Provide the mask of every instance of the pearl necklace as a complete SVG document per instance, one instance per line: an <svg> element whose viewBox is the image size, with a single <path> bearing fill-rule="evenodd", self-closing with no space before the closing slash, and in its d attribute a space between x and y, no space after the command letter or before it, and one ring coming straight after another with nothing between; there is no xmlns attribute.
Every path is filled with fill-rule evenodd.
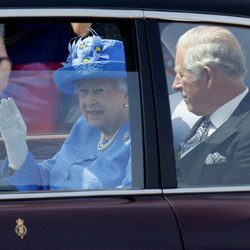
<svg viewBox="0 0 250 250"><path fill-rule="evenodd" d="M120 127L105 143L104 140L105 142L105 137L103 131L101 134L100 138L98 142L97 149L100 151L104 150L110 146L112 144L120 130Z"/></svg>

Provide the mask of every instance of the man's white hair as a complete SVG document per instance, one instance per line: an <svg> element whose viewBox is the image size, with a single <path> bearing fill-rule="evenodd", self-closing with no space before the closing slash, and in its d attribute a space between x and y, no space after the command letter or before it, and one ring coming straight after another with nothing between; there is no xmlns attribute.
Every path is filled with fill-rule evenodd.
<svg viewBox="0 0 250 250"><path fill-rule="evenodd" d="M193 72L195 77L199 78L202 72L203 66L208 66L213 69L216 69L223 72L228 75L234 77L238 77L244 79L247 71L245 59L242 49L238 41L234 35L228 30L222 27L208 26L198 26L189 30L180 37L177 44L177 49L181 47L185 50L184 66Z"/></svg>

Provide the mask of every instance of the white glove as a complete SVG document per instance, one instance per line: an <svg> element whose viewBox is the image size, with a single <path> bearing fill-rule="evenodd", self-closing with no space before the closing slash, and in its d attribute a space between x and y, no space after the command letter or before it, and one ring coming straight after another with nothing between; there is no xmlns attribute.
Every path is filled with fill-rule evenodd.
<svg viewBox="0 0 250 250"><path fill-rule="evenodd" d="M9 167L13 169L13 170L17 170L21 167L25 160L28 152L28 149L26 141L26 137L27 129L21 114L12 98L2 99L0 106L0 131L2 135L5 145L9 162Z"/></svg>

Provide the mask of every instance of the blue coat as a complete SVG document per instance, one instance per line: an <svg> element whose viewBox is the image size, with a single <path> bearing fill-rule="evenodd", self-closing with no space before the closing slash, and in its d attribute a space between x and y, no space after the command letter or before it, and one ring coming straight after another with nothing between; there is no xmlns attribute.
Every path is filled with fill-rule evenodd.
<svg viewBox="0 0 250 250"><path fill-rule="evenodd" d="M101 132L94 128L82 116L74 125L67 139L60 150L52 159L46 160L41 163L37 163L32 154L29 151L23 166L11 176L7 177L8 181L19 190L51 189L56 190L105 189L120 187L130 187L131 183L131 145L129 123L123 125L112 144L104 150L100 151L96 148L101 134ZM6 161L2 171L6 171L9 162Z"/></svg>

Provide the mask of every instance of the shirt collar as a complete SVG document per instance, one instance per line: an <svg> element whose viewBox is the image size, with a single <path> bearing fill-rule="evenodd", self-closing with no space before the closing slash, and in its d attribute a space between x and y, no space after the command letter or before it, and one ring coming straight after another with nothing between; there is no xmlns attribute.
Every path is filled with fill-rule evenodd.
<svg viewBox="0 0 250 250"><path fill-rule="evenodd" d="M232 114L238 106L242 100L247 94L249 90L247 87L242 93L235 97L231 100L222 106L213 113L210 115L210 119L213 125L216 129L220 127Z"/></svg>

